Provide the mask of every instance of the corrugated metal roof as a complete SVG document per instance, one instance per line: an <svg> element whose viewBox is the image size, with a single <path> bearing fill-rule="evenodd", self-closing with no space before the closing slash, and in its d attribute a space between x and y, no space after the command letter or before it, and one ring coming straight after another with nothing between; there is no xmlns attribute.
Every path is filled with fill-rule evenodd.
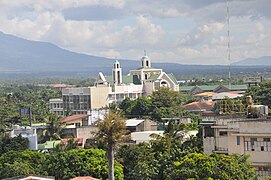
<svg viewBox="0 0 271 180"><path fill-rule="evenodd" d="M136 126L145 121L142 119L129 119L127 120L126 121L126 125L127 127Z"/></svg>

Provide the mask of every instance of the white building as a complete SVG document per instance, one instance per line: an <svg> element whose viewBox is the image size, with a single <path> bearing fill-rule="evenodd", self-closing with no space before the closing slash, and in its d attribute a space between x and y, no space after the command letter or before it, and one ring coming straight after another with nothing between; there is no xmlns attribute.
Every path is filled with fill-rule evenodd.
<svg viewBox="0 0 271 180"><path fill-rule="evenodd" d="M105 107L112 103L119 103L126 98L136 99L141 96L147 96L153 94L151 93L161 87L167 87L175 91L179 91L179 86L176 79L173 74L169 74L165 73L162 69L158 69L151 67L151 61L146 55L141 58L141 67L135 70L131 70L128 75L122 75L122 68L120 63L116 60L113 66L112 71L112 75L106 77L101 71L97 77L94 86L90 87L70 88L66 88L62 90L63 112L67 111L71 111L76 114L87 114L87 111L100 109ZM50 102L51 112L58 112L60 115L61 108L59 109L57 108L62 106L55 104L57 103L61 103L61 99L51 99Z"/></svg>

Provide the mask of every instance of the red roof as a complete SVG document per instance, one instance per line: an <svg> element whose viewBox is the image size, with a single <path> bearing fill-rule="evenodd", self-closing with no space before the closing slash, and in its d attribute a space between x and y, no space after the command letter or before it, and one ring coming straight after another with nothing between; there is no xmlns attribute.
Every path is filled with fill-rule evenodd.
<svg viewBox="0 0 271 180"><path fill-rule="evenodd" d="M71 122L77 120L78 120L91 116L90 114L78 114L70 116L69 116L63 119L63 120L61 121L66 123L67 122Z"/></svg>
<svg viewBox="0 0 271 180"><path fill-rule="evenodd" d="M56 84L52 87L55 88L67 88L74 87L74 85L64 84Z"/></svg>
<svg viewBox="0 0 271 180"><path fill-rule="evenodd" d="M213 107L214 103L213 101L208 101L204 102L193 102L186 105L184 105L185 110L190 111L211 111Z"/></svg>
<svg viewBox="0 0 271 180"><path fill-rule="evenodd" d="M78 177L70 179L71 180L100 180L89 176L80 176L82 177Z"/></svg>

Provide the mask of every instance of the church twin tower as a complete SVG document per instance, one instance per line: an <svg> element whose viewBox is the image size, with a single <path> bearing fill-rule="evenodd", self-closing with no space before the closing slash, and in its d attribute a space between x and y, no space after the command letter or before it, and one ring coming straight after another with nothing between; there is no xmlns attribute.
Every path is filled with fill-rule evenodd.
<svg viewBox="0 0 271 180"><path fill-rule="evenodd" d="M122 69L118 60L116 60L114 64L114 66L112 70L113 80L113 84L118 85L118 84L122 84ZM146 54L146 50L145 52L145 54L141 59L141 68L151 68L151 61Z"/></svg>

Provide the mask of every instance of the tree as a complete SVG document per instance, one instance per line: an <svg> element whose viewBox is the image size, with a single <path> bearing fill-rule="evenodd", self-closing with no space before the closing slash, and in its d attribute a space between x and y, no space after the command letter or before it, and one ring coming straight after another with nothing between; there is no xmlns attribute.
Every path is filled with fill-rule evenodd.
<svg viewBox="0 0 271 180"><path fill-rule="evenodd" d="M151 106L151 102L150 98L146 97L138 97L140 98L136 99L135 105L133 107L131 111L131 114L135 117L148 116L150 112Z"/></svg>
<svg viewBox="0 0 271 180"><path fill-rule="evenodd" d="M251 168L249 163L247 160L249 156L243 155L232 155L232 156L220 154L213 154L210 156L203 154L196 153L192 153L185 156L179 161L174 162L175 166L175 170L171 171L170 176L168 179L173 180L182 178L183 179L194 179L198 180L203 179L219 179L223 180L234 179L256 179L253 168Z"/></svg>
<svg viewBox="0 0 271 180"><path fill-rule="evenodd" d="M143 144L133 145L124 145L118 150L117 155L118 161L123 165L124 169L124 177L125 179L134 180L148 180L157 179L159 171L158 167L159 167L158 161L155 157L155 153L151 147L146 143L141 143Z"/></svg>
<svg viewBox="0 0 271 180"><path fill-rule="evenodd" d="M11 138L9 137L5 137L1 140L0 141L0 152L1 154L12 150L17 151L22 151L27 149L29 144L29 140L27 138L23 138L20 134L18 137Z"/></svg>
<svg viewBox="0 0 271 180"><path fill-rule="evenodd" d="M51 113L52 114L49 114L46 121L47 125L47 127L45 131L45 138L48 139L53 140L57 140L61 139L60 137L63 129L64 127L64 123L61 122L61 117L55 114Z"/></svg>
<svg viewBox="0 0 271 180"><path fill-rule="evenodd" d="M47 155L37 151L24 150L26 151L10 151L6 153L1 154L0 159L0 179L15 176L31 174L42 174L47 175L46 171L44 170L43 165L47 156Z"/></svg>
<svg viewBox="0 0 271 180"><path fill-rule="evenodd" d="M107 154L109 165L109 170L108 177L109 175L109 180L114 180L114 150L119 142L123 141L125 138L126 130L125 121L121 115L119 114L114 113L111 111L105 114L104 119L105 120L101 120L101 119L96 122L98 127L98 131L95 136L99 140L103 142L107 145Z"/></svg>
<svg viewBox="0 0 271 180"><path fill-rule="evenodd" d="M151 114L152 119L158 121L162 121L162 118L172 118L179 117L183 111L183 109L181 105L181 100L178 92L176 92L168 88L163 87L154 92L150 97L152 106L151 107L152 110L150 114Z"/></svg>
<svg viewBox="0 0 271 180"><path fill-rule="evenodd" d="M258 86L253 86L249 87L247 91L246 92L246 96L250 95L252 96L255 103L258 104L266 105L270 107L271 107L271 82L263 82L258 84L260 85Z"/></svg>

